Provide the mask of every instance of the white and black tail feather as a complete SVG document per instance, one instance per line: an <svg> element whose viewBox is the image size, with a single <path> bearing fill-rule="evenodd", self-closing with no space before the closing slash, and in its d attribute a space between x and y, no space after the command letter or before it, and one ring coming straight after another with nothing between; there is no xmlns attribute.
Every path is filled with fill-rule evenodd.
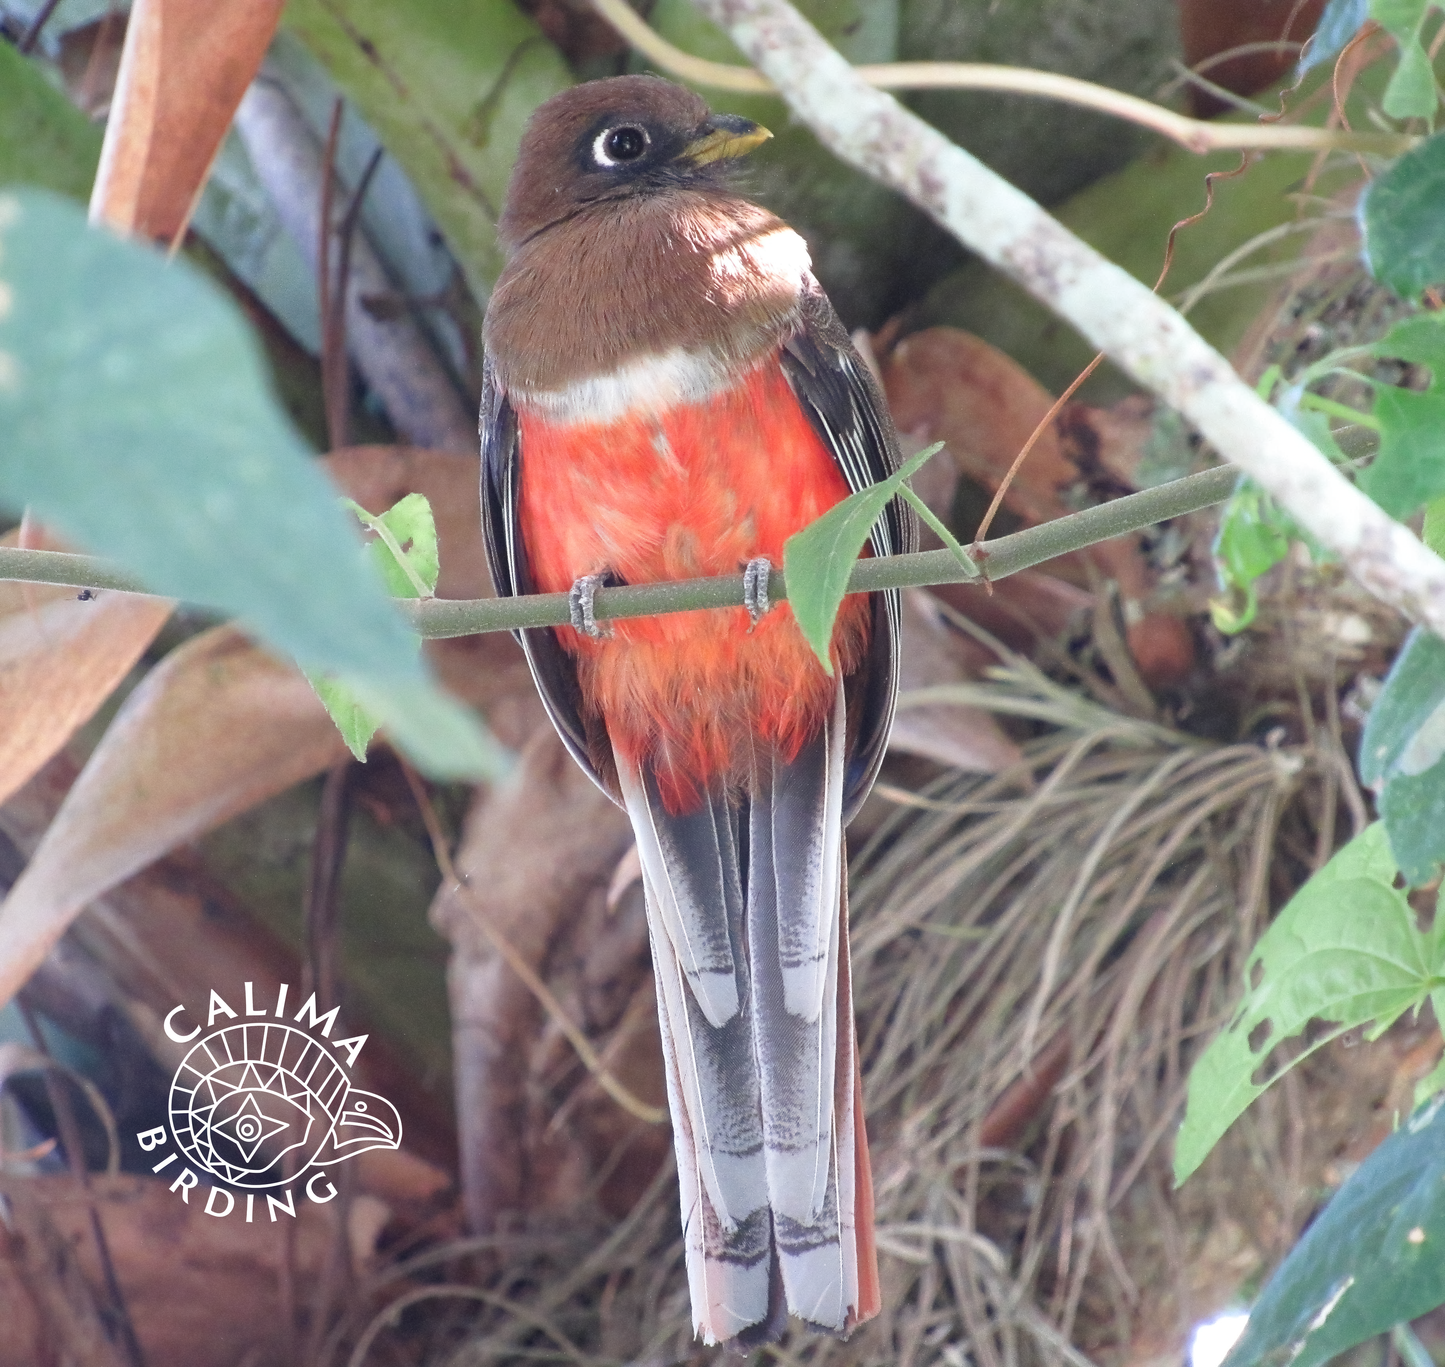
<svg viewBox="0 0 1445 1367"><path fill-rule="evenodd" d="M853 1027L848 997L843 897L844 702L840 682L834 708L821 731L789 765L762 755L741 805L716 789L686 816L669 816L647 771L620 773L622 791L638 840L648 909L682 1200L682 1214L696 1330L710 1343L741 1336L744 1342L776 1335L787 1310L823 1329L843 1333L858 1315L860 1274L855 1212L857 1172Z"/></svg>

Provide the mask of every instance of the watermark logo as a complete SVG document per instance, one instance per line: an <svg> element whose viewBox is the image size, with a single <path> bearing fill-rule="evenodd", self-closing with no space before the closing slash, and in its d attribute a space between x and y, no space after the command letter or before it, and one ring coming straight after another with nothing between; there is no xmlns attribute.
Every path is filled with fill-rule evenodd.
<svg viewBox="0 0 1445 1367"><path fill-rule="evenodd" d="M288 984L280 984L274 1008L255 1003L252 983L247 982L243 1014L212 989L206 1026L185 1029L186 1006L177 1006L166 1018L163 1029L173 1042L192 1045L174 1076L170 1094L170 1124L137 1133L141 1148L151 1152L174 1141L175 1149L152 1168L158 1174L180 1162L170 1188L189 1203L189 1192L200 1184L198 1169L224 1185L210 1188L205 1213L223 1217L239 1207L233 1187L244 1197L246 1221L254 1219L256 1192L263 1192L272 1223L280 1211L294 1217L297 1190L320 1205L336 1197L336 1189L327 1178L327 1169L370 1149L399 1147L403 1131L399 1114L388 1099L352 1086L349 1074L368 1036L329 1040L339 1009L319 1014L313 993L288 1022L285 1018Z"/></svg>

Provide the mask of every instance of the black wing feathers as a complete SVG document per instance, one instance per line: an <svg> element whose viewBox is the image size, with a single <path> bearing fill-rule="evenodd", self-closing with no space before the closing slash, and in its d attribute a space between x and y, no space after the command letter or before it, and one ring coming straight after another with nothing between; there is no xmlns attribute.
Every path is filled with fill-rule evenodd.
<svg viewBox="0 0 1445 1367"><path fill-rule="evenodd" d="M856 492L889 477L901 463L898 440L882 393L820 287L812 279L801 308L802 325L783 347L782 367L808 418L837 461L851 491ZM845 826L853 818L871 788L886 749L896 699L901 605L897 591L872 594L873 624L868 659L848 688L850 730L856 720L856 737L850 749L843 813ZM893 499L875 524L869 539L875 556L909 553L917 549L918 529L913 511L900 499Z"/></svg>
<svg viewBox="0 0 1445 1367"><path fill-rule="evenodd" d="M481 457L481 508L488 561L496 592L501 596L516 596L534 591L521 540L518 491L521 456L514 410L497 384L491 364L485 364L480 419ZM591 755L588 727L583 719L581 694L574 659L564 650L551 628L521 630L514 633L524 650L545 709L571 755L612 799L618 796L601 777Z"/></svg>

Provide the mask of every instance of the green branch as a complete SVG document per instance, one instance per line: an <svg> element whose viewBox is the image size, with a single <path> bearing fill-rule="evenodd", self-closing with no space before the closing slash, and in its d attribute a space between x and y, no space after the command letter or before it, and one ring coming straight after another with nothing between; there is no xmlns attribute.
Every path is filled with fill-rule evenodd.
<svg viewBox="0 0 1445 1367"><path fill-rule="evenodd" d="M939 550L859 561L849 580L849 592L1001 579L1062 555L1222 502L1234 489L1239 471L1222 466L969 548L983 575L970 575L950 550ZM569 621L567 594L543 594L507 599L447 600L397 600L397 605L421 636L433 639L565 624ZM734 576L602 589L595 599L598 620L651 616L681 611L743 606L742 574ZM94 590L146 592L134 576L108 562L84 555L0 547L0 578ZM782 571L774 571L768 594L775 602L787 597Z"/></svg>

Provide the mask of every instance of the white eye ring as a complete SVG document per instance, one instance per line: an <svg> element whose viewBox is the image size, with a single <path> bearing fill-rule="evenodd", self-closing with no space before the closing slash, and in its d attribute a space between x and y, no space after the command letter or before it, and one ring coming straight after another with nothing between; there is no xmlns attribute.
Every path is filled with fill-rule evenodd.
<svg viewBox="0 0 1445 1367"><path fill-rule="evenodd" d="M644 153L650 143L650 139L645 129L635 125L625 124L605 129L597 135L592 146L593 159L599 166L610 167L625 164L607 153L605 145L608 138L623 129L636 132L642 136ZM634 161L638 159L634 157L625 160Z"/></svg>

